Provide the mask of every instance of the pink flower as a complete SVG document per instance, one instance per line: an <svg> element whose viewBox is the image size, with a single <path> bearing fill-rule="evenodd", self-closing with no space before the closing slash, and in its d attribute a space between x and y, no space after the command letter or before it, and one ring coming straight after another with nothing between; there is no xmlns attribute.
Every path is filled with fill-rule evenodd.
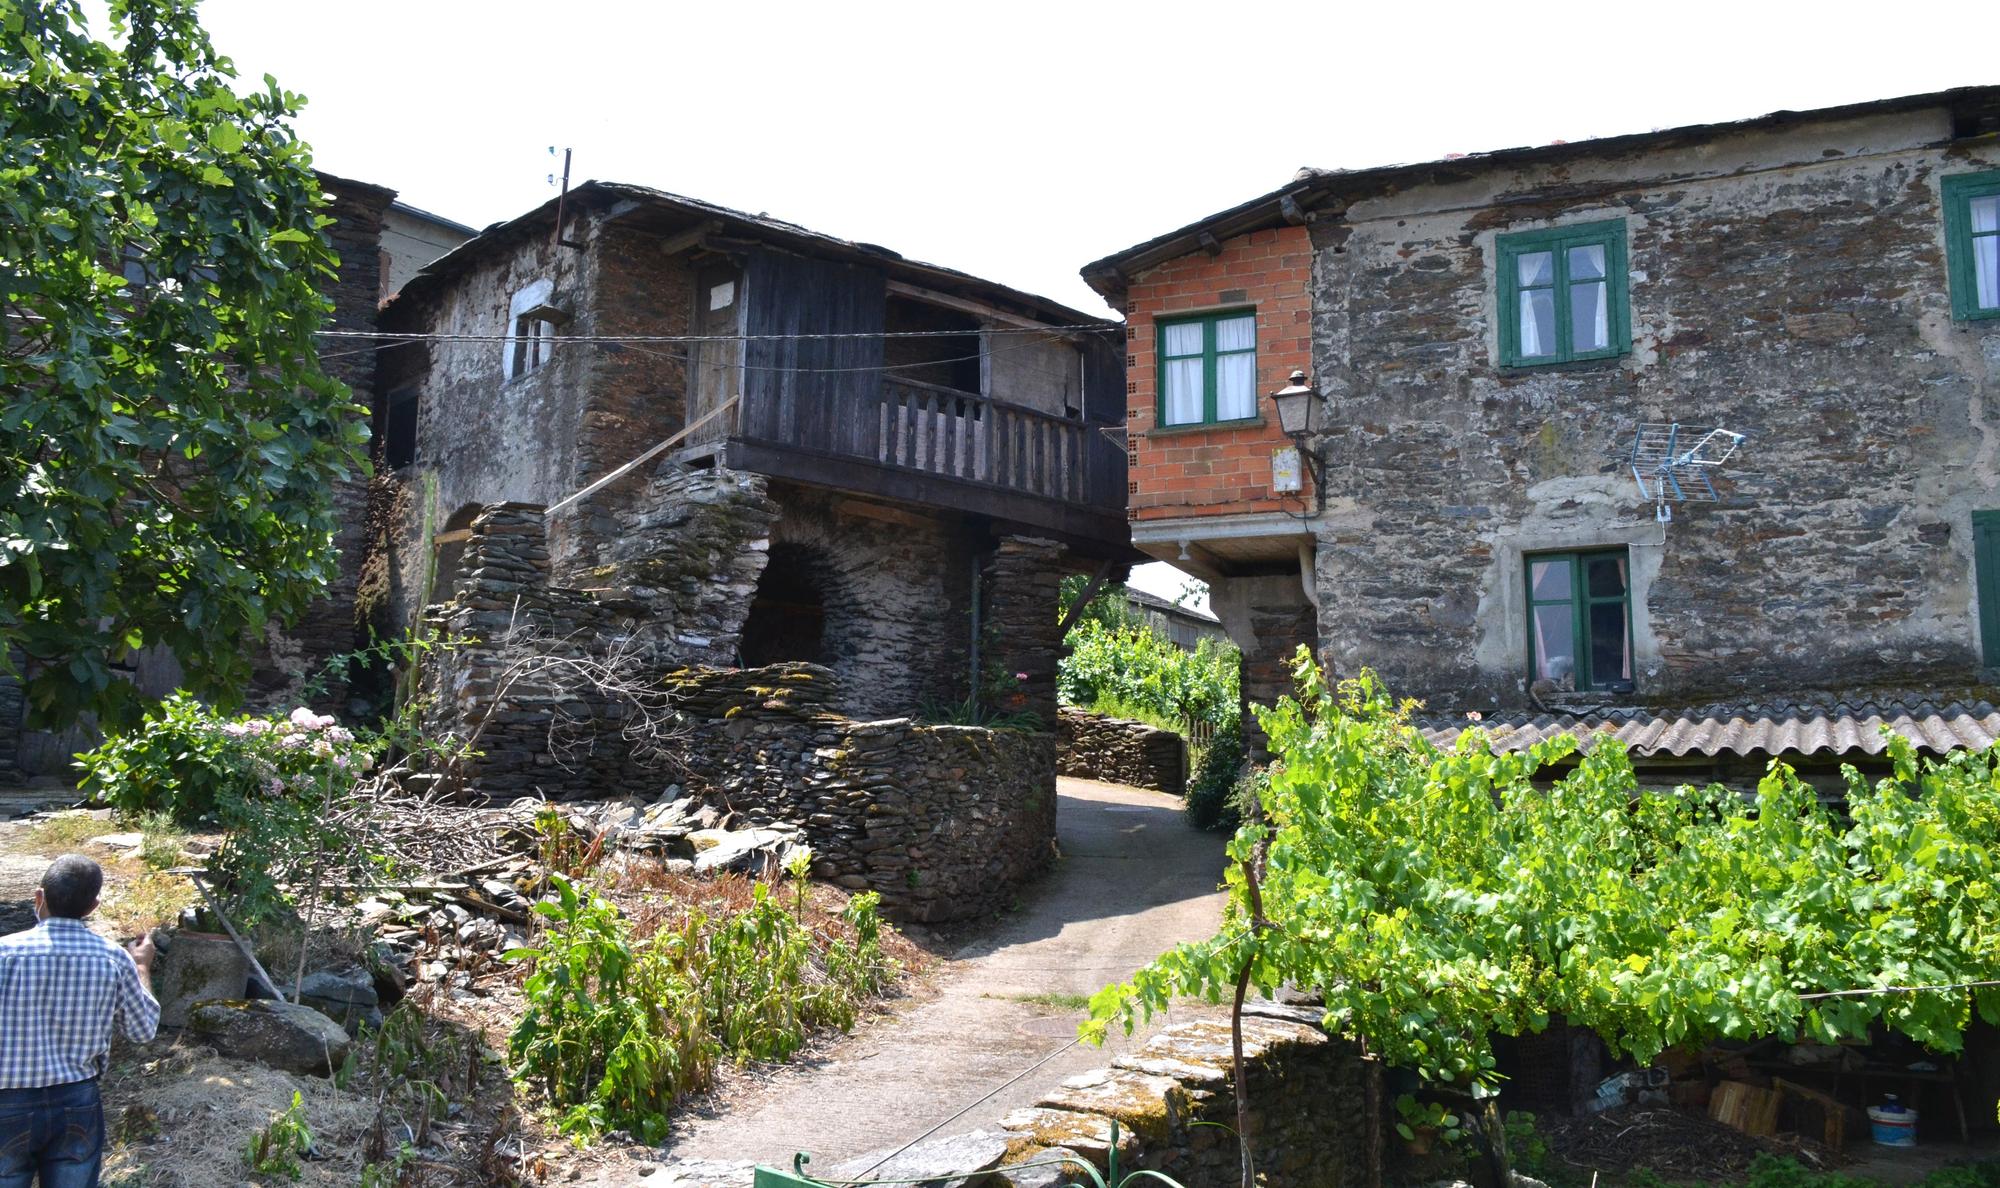
<svg viewBox="0 0 2000 1188"><path fill-rule="evenodd" d="M319 731L335 725L336 719L330 715L319 715L304 707L298 707L293 710L289 717L291 724L300 729L312 731Z"/></svg>
<svg viewBox="0 0 2000 1188"><path fill-rule="evenodd" d="M274 776L263 784L263 789L267 795L276 796L281 794L284 790L284 782Z"/></svg>
<svg viewBox="0 0 2000 1188"><path fill-rule="evenodd" d="M336 744L344 744L352 742L354 737L351 731L337 725L333 725L326 732L326 738Z"/></svg>
<svg viewBox="0 0 2000 1188"><path fill-rule="evenodd" d="M241 739L249 736L252 732L250 725L243 723L227 723L222 728L222 732L227 736L233 739Z"/></svg>
<svg viewBox="0 0 2000 1188"><path fill-rule="evenodd" d="M1017 672L1015 675L1016 680L1022 682L1029 680L1029 674L1024 671L1022 672Z"/></svg>
<svg viewBox="0 0 2000 1188"><path fill-rule="evenodd" d="M303 734L289 733L280 739L279 746L288 750L300 749L309 745L310 740Z"/></svg>

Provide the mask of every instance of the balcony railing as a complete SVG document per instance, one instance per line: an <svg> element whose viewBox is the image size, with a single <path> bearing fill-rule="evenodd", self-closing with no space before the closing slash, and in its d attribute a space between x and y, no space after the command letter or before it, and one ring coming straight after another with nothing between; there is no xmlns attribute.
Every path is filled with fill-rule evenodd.
<svg viewBox="0 0 2000 1188"><path fill-rule="evenodd" d="M758 443L847 456L906 471L1119 513L1125 504L1126 456L1122 446L1094 425L933 385L892 379L872 388L842 392L825 401L785 401L780 408L749 409L743 420L743 436Z"/></svg>

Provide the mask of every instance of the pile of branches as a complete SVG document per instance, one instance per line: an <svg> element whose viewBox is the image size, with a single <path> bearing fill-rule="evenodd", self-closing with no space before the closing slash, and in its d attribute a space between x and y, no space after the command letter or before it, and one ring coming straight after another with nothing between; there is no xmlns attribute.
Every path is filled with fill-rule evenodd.
<svg viewBox="0 0 2000 1188"><path fill-rule="evenodd" d="M1619 1109L1545 1121L1544 1130L1551 1152L1570 1166L1619 1175L1646 1168L1668 1179L1716 1182L1739 1176L1760 1153L1792 1157L1809 1166L1823 1169L1836 1161L1829 1151L1818 1143L1792 1135L1767 1138L1753 1137L1703 1115L1669 1108Z"/></svg>

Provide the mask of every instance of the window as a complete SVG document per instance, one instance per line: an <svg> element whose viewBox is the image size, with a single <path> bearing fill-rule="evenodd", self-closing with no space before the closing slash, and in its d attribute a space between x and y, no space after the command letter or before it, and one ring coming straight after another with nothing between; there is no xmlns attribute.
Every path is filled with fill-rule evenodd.
<svg viewBox="0 0 2000 1188"><path fill-rule="evenodd" d="M1975 587L1983 664L1989 667L2000 667L2000 511L1989 510L1972 512Z"/></svg>
<svg viewBox="0 0 2000 1188"><path fill-rule="evenodd" d="M1632 691L1632 655L1629 606L1629 562L1625 548L1598 551L1532 555L1526 558L1531 681L1550 681L1563 690L1600 690L1626 692Z"/></svg>
<svg viewBox="0 0 2000 1188"><path fill-rule="evenodd" d="M1235 311L1160 322L1159 329L1160 382L1159 422L1163 427L1248 420L1256 416L1256 319L1254 311Z"/></svg>
<svg viewBox="0 0 2000 1188"><path fill-rule="evenodd" d="M1506 366L1529 366L1619 356L1630 348L1626 260L1626 227L1621 219L1498 236L1496 241L1498 313L1501 363Z"/></svg>
<svg viewBox="0 0 2000 1188"><path fill-rule="evenodd" d="M1942 182L1950 289L1954 318L1965 320L2000 317L2000 171L1946 176Z"/></svg>
<svg viewBox="0 0 2000 1188"><path fill-rule="evenodd" d="M557 312L551 304L552 284L549 280L537 280L516 293L510 301L502 374L509 380L528 374L547 362L553 354Z"/></svg>

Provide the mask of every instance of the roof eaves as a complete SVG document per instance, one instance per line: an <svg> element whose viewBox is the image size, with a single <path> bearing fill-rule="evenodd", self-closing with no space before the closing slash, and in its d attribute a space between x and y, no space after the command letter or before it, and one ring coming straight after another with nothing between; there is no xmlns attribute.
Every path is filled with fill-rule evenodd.
<svg viewBox="0 0 2000 1188"><path fill-rule="evenodd" d="M1432 160L1353 169L1306 169L1284 187L1083 266L1082 276L1094 289L1110 298L1132 274L1198 249L1203 232L1222 240L1284 221L1283 202L1288 197L1304 208L1339 190L1366 190L1421 174L1442 171L1465 173L1490 168L1569 159L1689 139L1705 138L1755 129L1852 118L1864 115L1975 103L2000 104L2000 86L1974 86L1804 110L1783 109L1753 117L1537 146L1521 146Z"/></svg>

